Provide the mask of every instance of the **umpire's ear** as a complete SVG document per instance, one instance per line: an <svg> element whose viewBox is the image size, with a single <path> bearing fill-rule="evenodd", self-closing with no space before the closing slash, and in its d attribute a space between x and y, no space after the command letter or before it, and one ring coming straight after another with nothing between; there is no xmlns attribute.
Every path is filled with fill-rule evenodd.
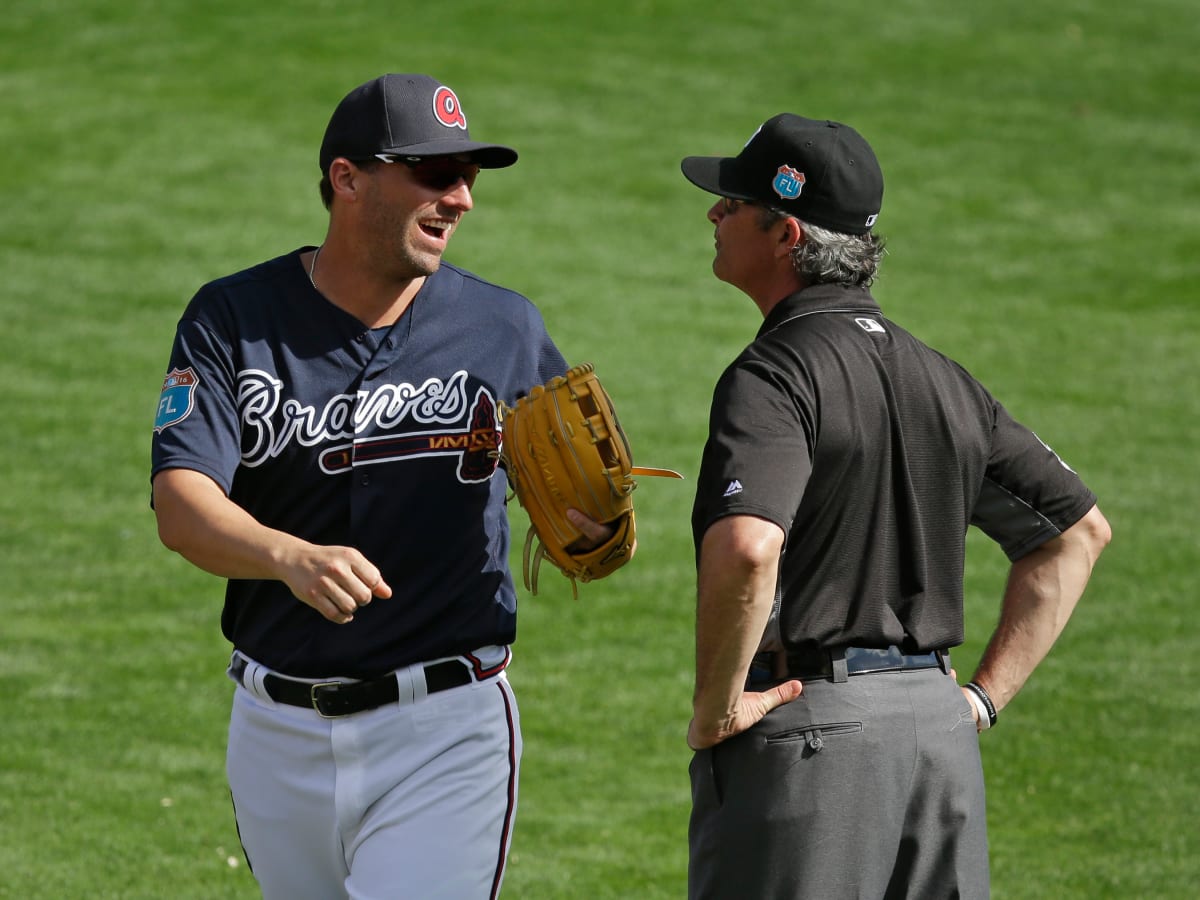
<svg viewBox="0 0 1200 900"><path fill-rule="evenodd" d="M796 218L789 216L782 219L778 224L782 225L777 248L777 256L790 256L795 248L805 242L805 235L800 223Z"/></svg>

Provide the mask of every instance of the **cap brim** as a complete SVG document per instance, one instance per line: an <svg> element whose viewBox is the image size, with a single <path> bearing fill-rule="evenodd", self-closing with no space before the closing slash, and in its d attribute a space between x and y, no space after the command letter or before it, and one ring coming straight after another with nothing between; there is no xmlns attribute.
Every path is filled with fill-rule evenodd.
<svg viewBox="0 0 1200 900"><path fill-rule="evenodd" d="M750 200L756 199L748 190L738 168L736 159L727 157L707 157L693 156L684 158L681 163L681 170L685 177L696 186L710 193L735 199Z"/></svg>
<svg viewBox="0 0 1200 900"><path fill-rule="evenodd" d="M512 165L519 159L516 151L506 146L458 140L443 140L408 145L401 147L390 148L379 152L409 156L431 156L465 154L470 154L476 164L483 168L504 168Z"/></svg>

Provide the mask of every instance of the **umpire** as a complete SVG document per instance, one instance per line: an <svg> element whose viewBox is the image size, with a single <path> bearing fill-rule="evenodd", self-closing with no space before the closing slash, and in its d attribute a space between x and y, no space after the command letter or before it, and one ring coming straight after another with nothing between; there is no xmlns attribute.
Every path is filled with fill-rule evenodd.
<svg viewBox="0 0 1200 900"><path fill-rule="evenodd" d="M707 213L715 228L714 274L750 296L765 319L755 339L723 374L715 388L692 520L698 565L696 681L688 744L693 748L689 883L690 898L981 898L989 893L984 785L977 733L990 727L1061 633L1111 533L1093 495L1070 468L964 369L885 318L869 291L883 253L883 240L871 230L882 206L883 176L869 144L847 125L781 113L763 124L735 158L687 157L681 167L690 182L719 197ZM1011 561L998 623L972 681L959 687L950 668L949 649L962 643L965 533L974 524L1000 545Z"/></svg>

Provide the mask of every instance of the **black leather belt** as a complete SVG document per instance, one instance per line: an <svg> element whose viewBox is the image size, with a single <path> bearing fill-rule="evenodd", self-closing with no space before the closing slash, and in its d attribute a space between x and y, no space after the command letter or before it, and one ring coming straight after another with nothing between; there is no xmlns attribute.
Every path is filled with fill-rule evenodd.
<svg viewBox="0 0 1200 900"><path fill-rule="evenodd" d="M311 683L267 673L263 678L263 686L269 696L276 702L292 706L313 709L324 718L342 717L397 702L399 698L399 685L395 674L360 681ZM456 658L423 666L427 692L431 694L471 683L472 676L466 664ZM232 673L242 685L247 662L236 654L231 665Z"/></svg>
<svg viewBox="0 0 1200 900"><path fill-rule="evenodd" d="M849 676L884 672L938 668L948 673L950 665L948 651L938 650L922 653L905 653L895 646L885 648L870 648L850 647L804 652L790 651L787 655L786 677L804 680L829 679L842 682ZM754 682L781 680L774 670L773 654L763 653L756 655L751 667L749 681Z"/></svg>

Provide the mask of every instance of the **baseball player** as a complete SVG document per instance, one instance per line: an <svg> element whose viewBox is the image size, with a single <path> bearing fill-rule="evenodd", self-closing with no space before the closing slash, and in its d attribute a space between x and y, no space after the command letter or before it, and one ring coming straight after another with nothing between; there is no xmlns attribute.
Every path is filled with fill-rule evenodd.
<svg viewBox="0 0 1200 900"><path fill-rule="evenodd" d="M764 122L736 157L688 157L681 166L690 182L719 197L707 213L717 235L713 273L748 294L765 318L754 340L721 376L714 393L692 520L698 563L697 659L693 715L687 738L693 750L689 893L692 898L984 898L990 890L979 732L992 726L1063 629L1111 533L1093 495L1074 472L963 369L884 317L870 291L884 247L872 230L882 205L883 177L874 153L858 132L843 124L782 114ZM1012 562L998 623L972 681L959 688L948 655L962 641L965 532L975 524L1002 547Z"/></svg>
<svg viewBox="0 0 1200 900"><path fill-rule="evenodd" d="M497 407L568 368L529 300L441 260L447 244L473 203L472 188L480 170L512 166L516 151L471 139L465 112L453 89L424 74L387 74L355 88L336 106L320 147L321 194L330 216L325 240L209 283L195 295L179 323L153 431L153 500L162 541L197 566L228 579L221 625L234 648L228 674L236 684L227 749L227 772L244 852L266 898L489 898L499 893L512 829L522 747L517 706L505 674L515 633L516 594L507 565L506 479L497 470Z"/></svg>

